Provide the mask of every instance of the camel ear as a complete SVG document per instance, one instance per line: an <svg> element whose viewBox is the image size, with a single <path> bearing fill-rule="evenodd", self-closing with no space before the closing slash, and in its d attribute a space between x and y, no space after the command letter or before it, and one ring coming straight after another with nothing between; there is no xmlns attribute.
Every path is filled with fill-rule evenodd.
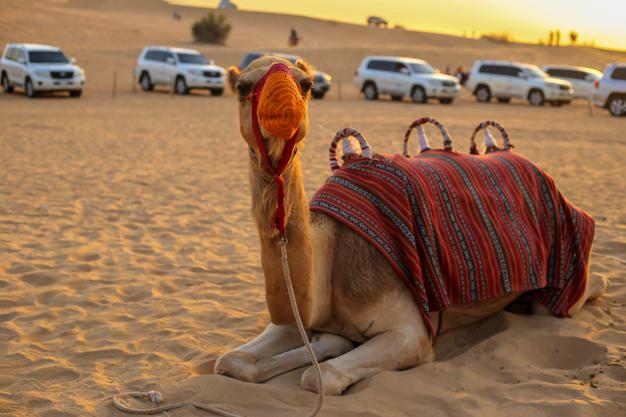
<svg viewBox="0 0 626 417"><path fill-rule="evenodd" d="M306 62L302 60L298 60L295 65L298 68L304 72L309 76L312 76L313 74L313 70L311 65Z"/></svg>
<svg viewBox="0 0 626 417"><path fill-rule="evenodd" d="M231 91L236 92L235 86L241 75L241 73L238 67L232 66L228 68L228 79L231 90Z"/></svg>

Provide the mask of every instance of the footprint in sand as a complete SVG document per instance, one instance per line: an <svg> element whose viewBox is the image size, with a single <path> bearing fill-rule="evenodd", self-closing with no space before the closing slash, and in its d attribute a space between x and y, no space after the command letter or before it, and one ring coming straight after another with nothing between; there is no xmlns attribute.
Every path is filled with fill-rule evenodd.
<svg viewBox="0 0 626 417"><path fill-rule="evenodd" d="M598 343L582 338L576 337L552 335L545 335L541 336L527 336L519 340L519 350L526 353L528 364L534 366L542 368L565 369L577 369L604 362L607 351L607 348L602 346Z"/></svg>
<svg viewBox="0 0 626 417"><path fill-rule="evenodd" d="M36 286L37 287L51 285L58 281L59 277L55 274L51 272L47 271L45 272L36 272L25 274L20 276L21 279L32 286Z"/></svg>

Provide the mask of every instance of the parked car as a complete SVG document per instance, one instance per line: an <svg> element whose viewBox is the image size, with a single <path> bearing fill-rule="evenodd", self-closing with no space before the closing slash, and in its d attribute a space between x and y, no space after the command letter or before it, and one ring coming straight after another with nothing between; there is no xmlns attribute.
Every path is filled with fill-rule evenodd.
<svg viewBox="0 0 626 417"><path fill-rule="evenodd" d="M596 84L596 88L593 96L593 100L596 105L608 109L611 115L616 116L622 116L626 115L626 63L615 63L607 66L601 79Z"/></svg>
<svg viewBox="0 0 626 417"><path fill-rule="evenodd" d="M364 59L355 73L354 82L367 100L375 100L382 94L389 94L393 100L399 101L407 96L417 103L425 103L430 99L438 99L441 104L451 104L461 90L460 83L456 77L440 73L427 62L419 59L403 57L379 56L369 56Z"/></svg>
<svg viewBox="0 0 626 417"><path fill-rule="evenodd" d="M49 91L68 91L71 97L80 97L86 81L84 70L75 64L75 58L68 59L60 49L54 46L20 43L6 45L0 61L0 79L5 93L13 93L15 86L23 89L26 96L30 98L36 97L40 92Z"/></svg>
<svg viewBox="0 0 626 417"><path fill-rule="evenodd" d="M224 90L226 72L224 68L216 65L211 61L207 60L201 53L195 50L162 46L150 46L143 49L138 59L137 64L134 70L136 78L144 91L152 91L155 85L174 86L175 93L183 95L194 89L204 89L209 90L213 96L221 96Z"/></svg>
<svg viewBox="0 0 626 417"><path fill-rule="evenodd" d="M508 103L513 98L527 99L532 106L542 106L547 102L556 106L569 103L573 97L573 87L570 82L556 78L550 77L535 65L505 61L476 61L471 71L466 86L476 97L478 102L489 102L493 96L501 103Z"/></svg>
<svg viewBox="0 0 626 417"><path fill-rule="evenodd" d="M318 99L322 99L329 90L331 86L332 77L328 74L314 69L314 81L311 93L313 98ZM285 54L281 53L262 51L254 51L246 54L238 67L242 70L245 68L253 61L263 56L276 56L287 60L295 64L298 60L302 60L302 58L296 55Z"/></svg>
<svg viewBox="0 0 626 417"><path fill-rule="evenodd" d="M601 78L602 78L602 73L595 69L583 67L562 65L547 65L542 68L543 71L551 77L562 79L570 82L573 87L573 98L579 98L590 99L595 91L595 82Z"/></svg>

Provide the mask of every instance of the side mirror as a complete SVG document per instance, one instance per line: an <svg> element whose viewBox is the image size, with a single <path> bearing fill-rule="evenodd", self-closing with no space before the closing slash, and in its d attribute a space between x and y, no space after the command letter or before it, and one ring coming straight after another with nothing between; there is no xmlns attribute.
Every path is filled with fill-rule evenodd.
<svg viewBox="0 0 626 417"><path fill-rule="evenodd" d="M519 74L518 72L518 77L522 79L528 79L528 77L525 73L521 72Z"/></svg>
<svg viewBox="0 0 626 417"><path fill-rule="evenodd" d="M209 65L215 65L215 61L212 59L208 61Z"/></svg>
<svg viewBox="0 0 626 417"><path fill-rule="evenodd" d="M408 69L404 67L405 68L401 68L400 72L404 75L410 75L410 73Z"/></svg>
<svg viewBox="0 0 626 417"><path fill-rule="evenodd" d="M17 61L19 64L23 65L27 65L25 58L18 58Z"/></svg>
<svg viewBox="0 0 626 417"><path fill-rule="evenodd" d="M70 63L74 65L78 62L77 61L75 57L71 57L70 59Z"/></svg>
<svg viewBox="0 0 626 417"><path fill-rule="evenodd" d="M176 63L173 57L167 57L166 60L167 63L172 65L176 65Z"/></svg>

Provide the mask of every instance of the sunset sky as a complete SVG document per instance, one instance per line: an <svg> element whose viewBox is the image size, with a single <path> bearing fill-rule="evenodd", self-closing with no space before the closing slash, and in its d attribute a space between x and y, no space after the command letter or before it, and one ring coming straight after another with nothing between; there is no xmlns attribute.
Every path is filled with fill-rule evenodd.
<svg viewBox="0 0 626 417"><path fill-rule="evenodd" d="M561 30L563 41L571 29L580 33L579 43L593 41L599 46L626 50L626 0L472 0L368 0L352 1L330 0L267 0L263 1L247 0L233 0L242 10L253 10L303 15L354 23L363 23L368 15L384 16L392 25L399 24L409 29L460 35L465 31L469 36L474 30L477 34L493 32L509 32L515 40L536 43L539 38L546 39L549 31L557 28ZM220 0L170 0L170 2L215 7Z"/></svg>

